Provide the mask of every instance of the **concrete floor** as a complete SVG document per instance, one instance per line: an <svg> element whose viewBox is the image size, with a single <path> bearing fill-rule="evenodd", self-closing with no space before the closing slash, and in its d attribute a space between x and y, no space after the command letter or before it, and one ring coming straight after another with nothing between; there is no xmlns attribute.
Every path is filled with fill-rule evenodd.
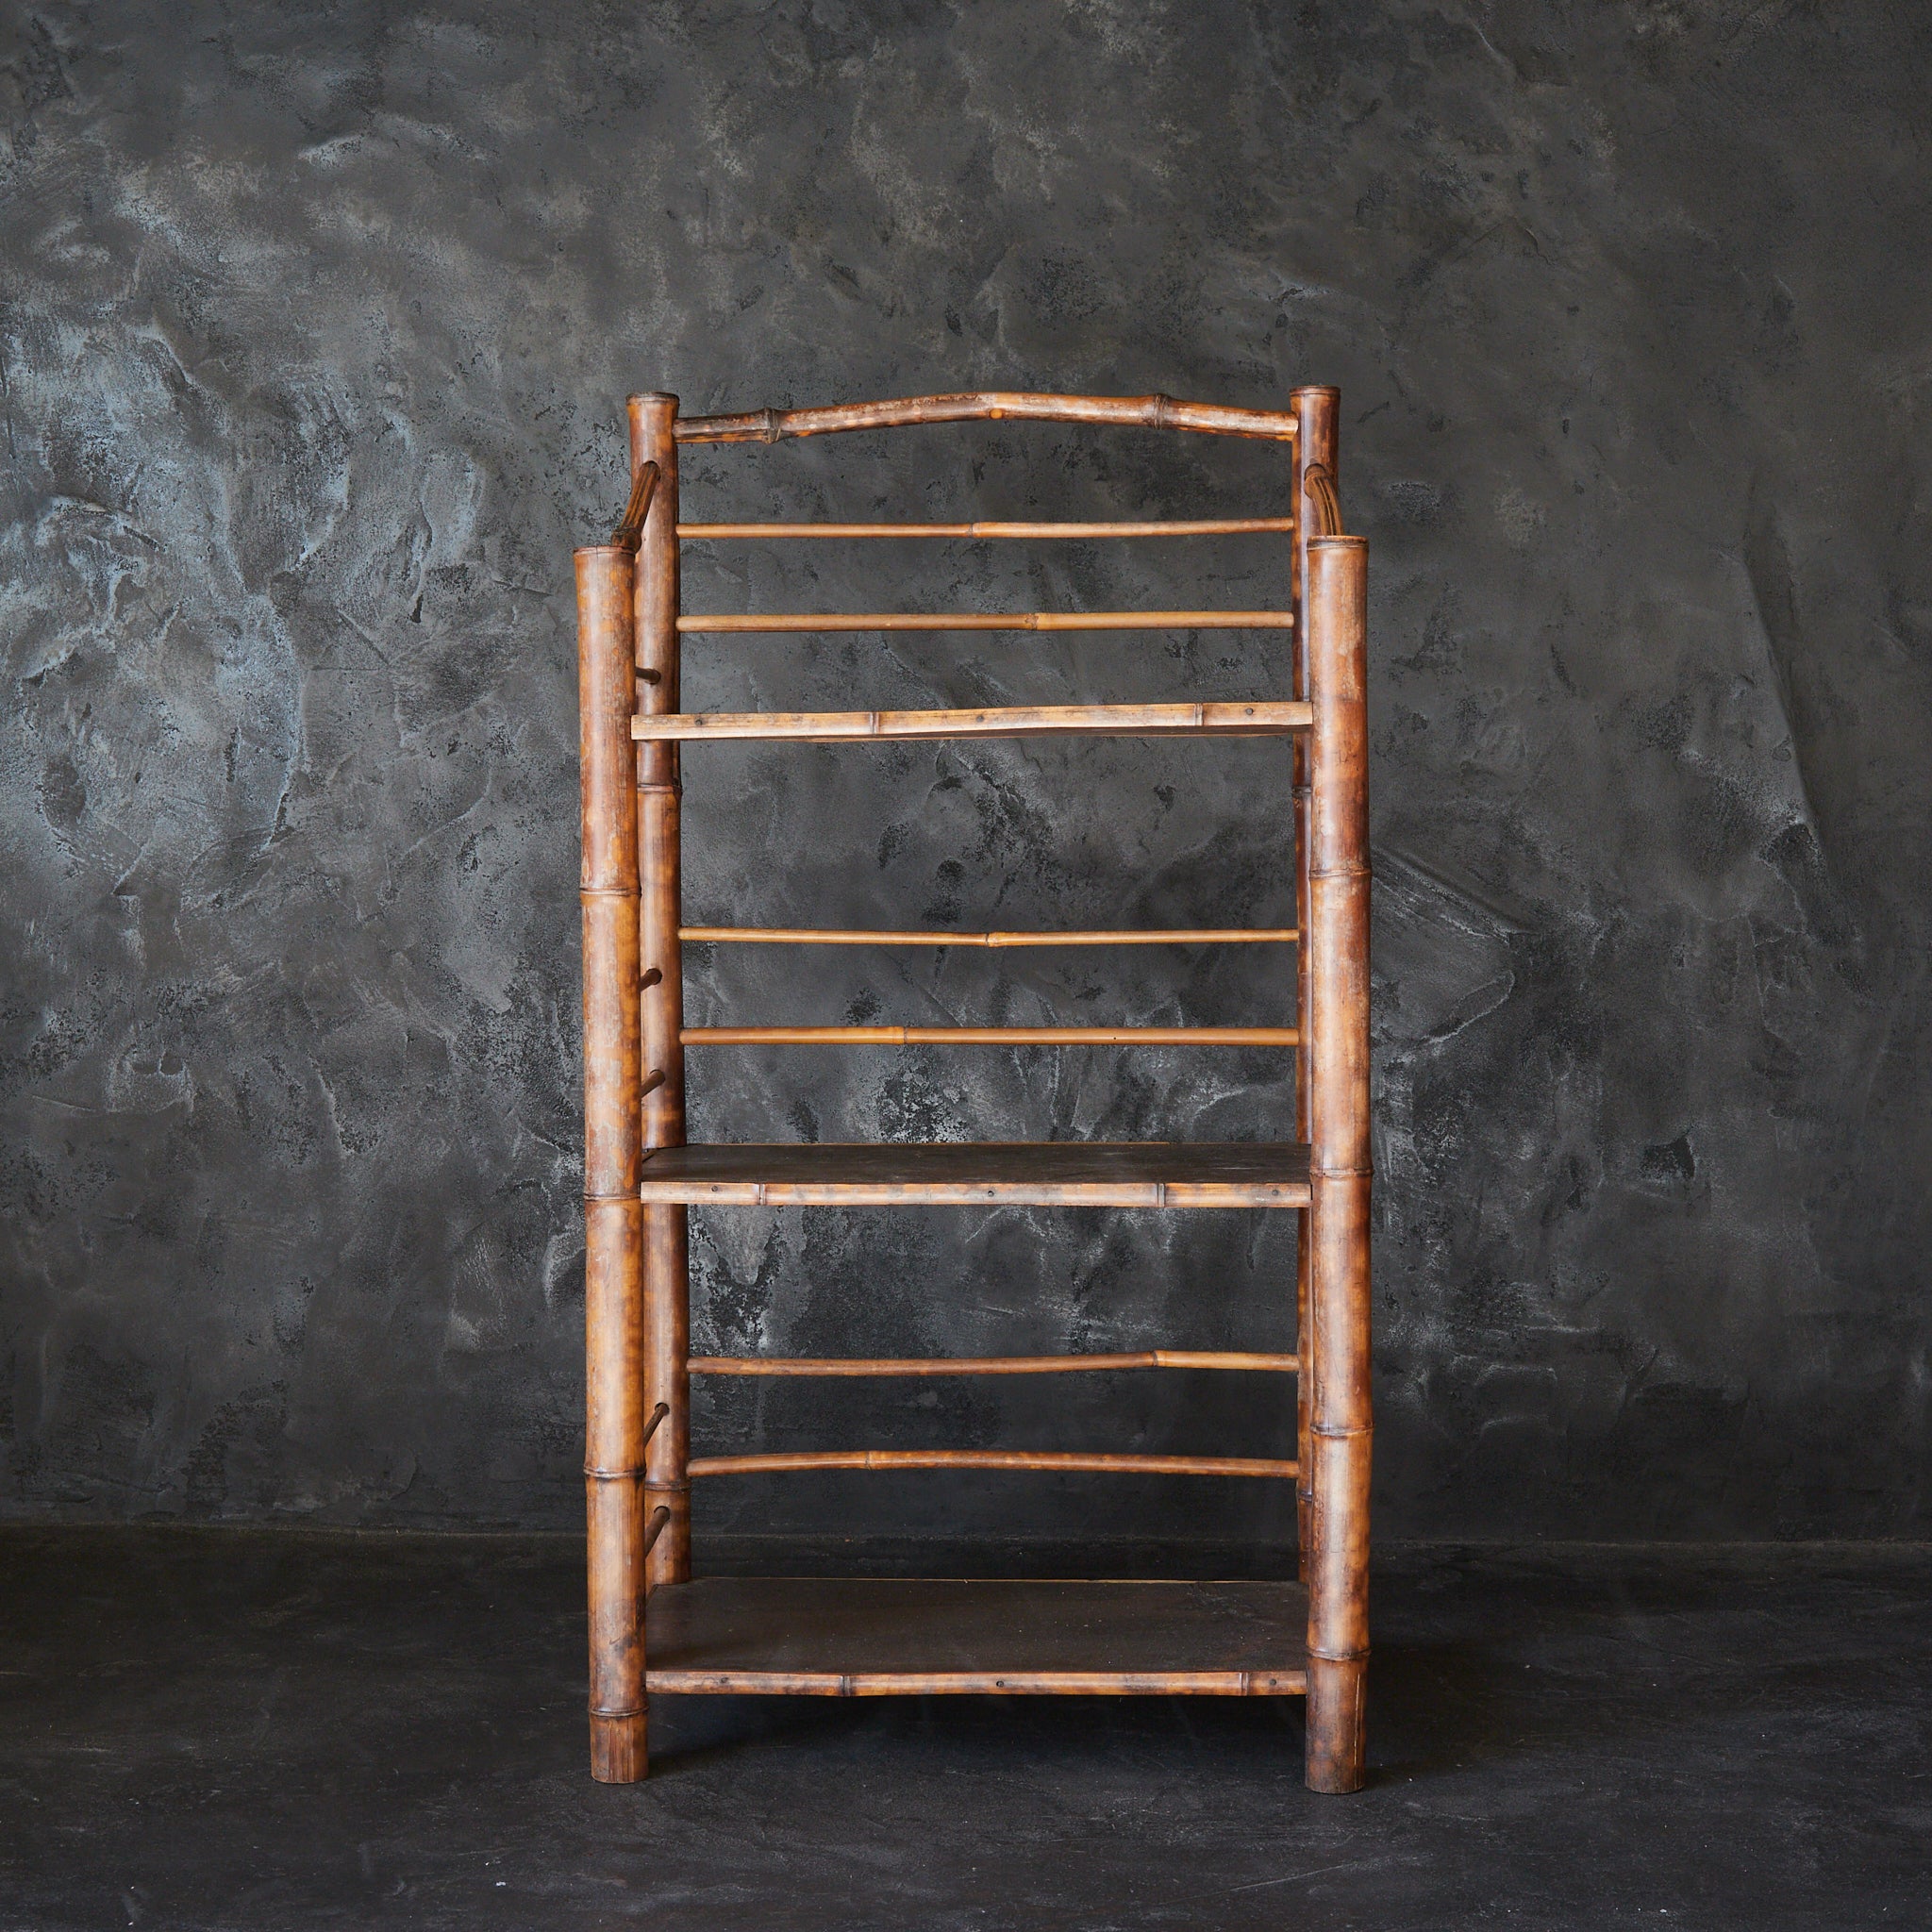
<svg viewBox="0 0 1932 1932"><path fill-rule="evenodd" d="M11 1530L0 1548L0 1927L572 1926L678 1928L1251 1927L1843 1927L1932 1925L1932 1551L1920 1546L1406 1548L1385 1552L1376 1596L1370 1790L1353 1799L1312 1798L1300 1785L1300 1706L1213 1700L683 1701L654 1712L655 1775L643 1787L599 1789L585 1775L579 1552L563 1541L218 1531ZM1051 1574L1067 1552L980 1552L1011 1569ZM854 1552L791 1551L791 1568L852 1567ZM742 1547L710 1553L713 1568L751 1566Z"/></svg>

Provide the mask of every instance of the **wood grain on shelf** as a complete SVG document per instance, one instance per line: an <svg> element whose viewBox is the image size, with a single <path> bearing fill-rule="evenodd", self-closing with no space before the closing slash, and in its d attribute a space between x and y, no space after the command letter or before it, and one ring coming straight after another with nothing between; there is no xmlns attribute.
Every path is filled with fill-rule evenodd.
<svg viewBox="0 0 1932 1932"><path fill-rule="evenodd" d="M1306 1596L1295 1584L1268 1582L1057 1581L709 1577L657 1590L648 1602L648 1690L658 1693L864 1695L927 1693L1292 1695L1305 1690Z"/></svg>
<svg viewBox="0 0 1932 1932"><path fill-rule="evenodd" d="M1294 1143L820 1143L806 1144L688 1145L656 1150L644 1156L640 1191L644 1200L691 1205L793 1206L971 1205L998 1201L1028 1205L1138 1208L1305 1207L1309 1199L1307 1148Z"/></svg>
<svg viewBox="0 0 1932 1932"><path fill-rule="evenodd" d="M1292 1479L1298 1467L1292 1459L1123 1453L1010 1450L864 1450L764 1452L691 1458L690 1477L829 1470L869 1471L969 1469L991 1471L1206 1475L1246 1478Z"/></svg>

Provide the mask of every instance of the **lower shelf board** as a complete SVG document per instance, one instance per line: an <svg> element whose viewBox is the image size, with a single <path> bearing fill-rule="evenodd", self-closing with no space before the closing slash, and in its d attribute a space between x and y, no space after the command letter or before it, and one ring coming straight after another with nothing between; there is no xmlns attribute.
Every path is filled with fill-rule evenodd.
<svg viewBox="0 0 1932 1932"><path fill-rule="evenodd" d="M658 1587L647 1604L646 1689L656 1694L1179 1694L1264 1696L1305 1694L1307 1594L1299 1584L1269 1582L934 1580L791 1577L716 1577Z"/></svg>

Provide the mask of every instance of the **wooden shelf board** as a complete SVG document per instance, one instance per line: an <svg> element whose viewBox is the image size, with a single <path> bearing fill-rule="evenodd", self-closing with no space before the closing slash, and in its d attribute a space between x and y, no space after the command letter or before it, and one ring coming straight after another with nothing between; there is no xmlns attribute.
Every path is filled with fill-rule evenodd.
<svg viewBox="0 0 1932 1932"><path fill-rule="evenodd" d="M648 1603L646 1687L649 1693L865 1695L952 1693L1285 1695L1305 1693L1307 1597L1299 1584L1264 1582L1055 1581L717 1577L658 1587Z"/></svg>
<svg viewBox="0 0 1932 1932"><path fill-rule="evenodd" d="M1020 1205L1136 1208L1302 1208L1309 1204L1308 1149L1301 1143L841 1143L683 1146L647 1152L640 1197L651 1204L758 1206Z"/></svg>

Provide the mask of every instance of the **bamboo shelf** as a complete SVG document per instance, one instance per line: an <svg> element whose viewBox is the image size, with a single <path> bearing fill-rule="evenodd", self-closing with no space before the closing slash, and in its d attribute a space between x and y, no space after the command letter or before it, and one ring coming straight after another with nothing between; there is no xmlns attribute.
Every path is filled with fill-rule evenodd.
<svg viewBox="0 0 1932 1932"><path fill-rule="evenodd" d="M631 491L610 541L576 553L582 719L587 1397L591 1774L608 1783L643 1777L650 1694L1133 1693L1306 1697L1307 1784L1336 1793L1362 1784L1370 1442L1365 544L1341 533L1335 477L1339 392L1309 387L1279 412L1177 401L990 392L691 419L664 393L630 398ZM712 740L819 742L1057 736L1280 738L1291 765L1293 926L965 932L686 924L680 891L682 746ZM1299 1222L1295 1352L1148 1350L1084 1356L827 1358L691 1357L689 1342L689 1208L984 1208L1004 1205L1167 1212L1235 1208L1293 1211ZM918 1472L946 1468L1020 1481L1115 1476L1293 1482L1302 1582L1244 1584L691 1578L690 1490L693 1479L759 1479L791 1471ZM1281 1052L1282 1137L1263 1144L686 1145L685 1049L794 1045L891 1047L927 1043L962 1047L1206 1046ZM1006 417L1264 439L1282 449L1284 513L1190 521L889 523L681 523L678 448ZM696 942L802 946L1293 946L1293 1024L1247 1026L686 1026L681 947ZM1238 701L786 713L685 713L677 706L683 640L843 631L1236 629L1284 631L1292 664L1288 693ZM692 1456L689 1378L1095 1374L1145 1371L1291 1375L1296 1392L1292 1457L1048 1449L851 1447ZM1155 540L1212 536L1280 539L1283 608L1117 611L685 613L680 591L681 543L797 539Z"/></svg>

